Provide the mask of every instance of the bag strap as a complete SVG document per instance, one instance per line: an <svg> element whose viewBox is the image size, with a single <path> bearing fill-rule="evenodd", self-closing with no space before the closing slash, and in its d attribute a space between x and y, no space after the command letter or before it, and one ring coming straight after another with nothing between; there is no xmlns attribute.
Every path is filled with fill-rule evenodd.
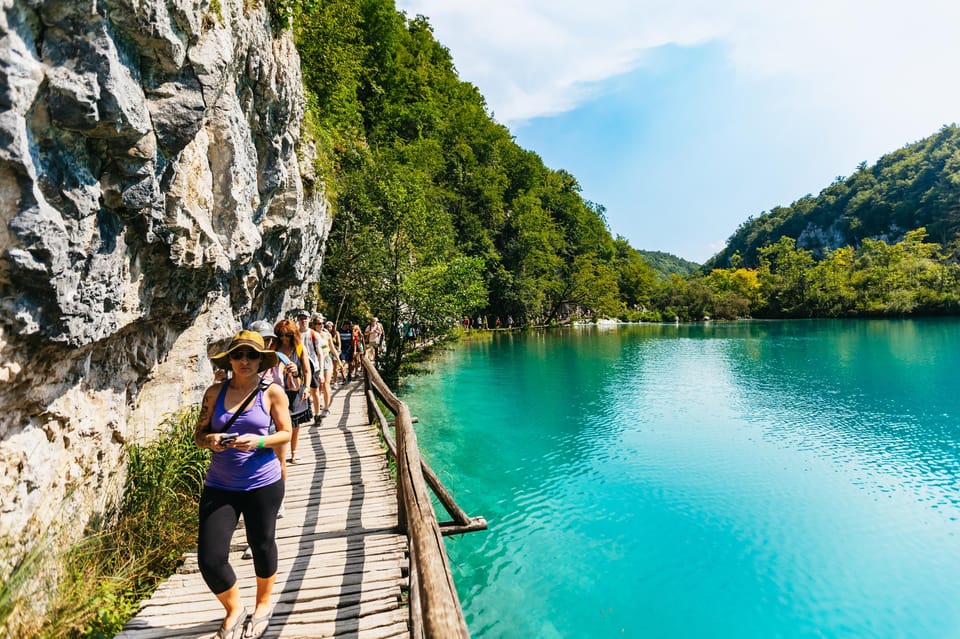
<svg viewBox="0 0 960 639"><path fill-rule="evenodd" d="M244 400L238 409L234 413L225 425L221 433L228 432L230 428L256 395L269 387L269 383L264 380L263 376L261 376L257 386Z"/></svg>

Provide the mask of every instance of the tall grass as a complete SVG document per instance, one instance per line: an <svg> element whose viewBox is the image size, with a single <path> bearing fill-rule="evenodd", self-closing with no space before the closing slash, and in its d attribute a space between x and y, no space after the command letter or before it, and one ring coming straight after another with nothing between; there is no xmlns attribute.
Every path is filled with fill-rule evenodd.
<svg viewBox="0 0 960 639"><path fill-rule="evenodd" d="M195 446L192 436L198 409L192 408L164 420L159 437L147 446L134 445L128 448L128 468L123 500L116 513L99 521L91 522L82 540L57 556L59 578L55 592L48 603L45 617L36 630L23 627L18 637L32 636L41 639L97 639L113 637L137 610L141 601L152 593L158 583L174 572L184 552L195 546L197 530L197 505L210 453Z"/></svg>

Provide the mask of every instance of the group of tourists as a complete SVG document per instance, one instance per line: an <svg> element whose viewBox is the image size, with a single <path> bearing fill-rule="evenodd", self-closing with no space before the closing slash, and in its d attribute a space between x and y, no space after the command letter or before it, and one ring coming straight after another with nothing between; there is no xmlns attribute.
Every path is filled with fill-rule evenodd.
<svg viewBox="0 0 960 639"><path fill-rule="evenodd" d="M321 314L298 309L291 318L284 318L272 325L260 319L235 335L227 347L210 358L216 370L214 383L205 391L194 435L196 445L212 451L199 506L198 563L204 581L227 611L215 639L255 639L265 635L273 613L270 601L277 574L278 552L275 536L277 519L282 513L287 465L301 462L297 453L299 429L303 424L319 424L330 414L331 390L357 379L365 344L374 354L383 350L384 329L375 316L365 330L346 320L339 331ZM236 575L229 561L230 541L242 514L256 576L256 603L251 615L241 603Z"/></svg>
<svg viewBox="0 0 960 639"><path fill-rule="evenodd" d="M511 315L507 315L505 320L501 321L500 315L495 316L491 326L487 315L478 315L475 319L465 315L462 320L462 326L467 332L472 329L487 330L499 330L502 328L513 329L514 325L514 320Z"/></svg>

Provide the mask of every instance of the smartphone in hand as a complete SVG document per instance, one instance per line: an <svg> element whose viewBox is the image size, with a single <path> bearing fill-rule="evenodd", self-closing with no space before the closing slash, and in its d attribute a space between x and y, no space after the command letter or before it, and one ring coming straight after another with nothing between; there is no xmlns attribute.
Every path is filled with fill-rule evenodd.
<svg viewBox="0 0 960 639"><path fill-rule="evenodd" d="M229 443L234 441L238 437L239 433L228 433L221 436L218 443L222 446L226 446Z"/></svg>

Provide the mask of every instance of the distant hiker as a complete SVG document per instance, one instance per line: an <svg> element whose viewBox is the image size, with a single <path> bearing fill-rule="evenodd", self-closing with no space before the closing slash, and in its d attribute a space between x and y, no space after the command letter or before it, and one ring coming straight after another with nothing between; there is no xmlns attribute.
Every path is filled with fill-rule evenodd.
<svg viewBox="0 0 960 639"><path fill-rule="evenodd" d="M313 317L311 327L319 338L319 343L320 379L320 387L323 397L323 406L320 410L315 421L317 422L329 415L331 396L330 382L334 365L334 357L338 357L331 335L327 330L324 323L324 317L321 313Z"/></svg>
<svg viewBox="0 0 960 639"><path fill-rule="evenodd" d="M278 352L286 356L291 362L284 380L284 386L290 405L292 432L290 440L290 457L286 460L294 465L300 461L297 451L300 425L308 423L313 419L308 391L311 380L310 363L300 339L300 334L292 319L282 319L273 328L279 340Z"/></svg>
<svg viewBox="0 0 960 639"><path fill-rule="evenodd" d="M313 414L317 416L317 422L319 422L320 402L320 390L322 375L321 376L319 337L316 332L310 326L310 314L305 310L300 310L296 312L297 327L300 333L300 340L306 352L311 370L309 392L312 405Z"/></svg>
<svg viewBox="0 0 960 639"><path fill-rule="evenodd" d="M261 637L269 625L272 612L270 602L278 565L278 550L275 538L277 514L284 496L284 483L274 450L291 439L291 425L286 396L280 386L262 383L259 375L278 364L276 352L267 349L259 332L241 331L235 335L227 349L211 357L214 366L231 371L229 381L214 383L205 391L194 435L196 445L213 451L205 478L199 504L198 565L204 581L227 612L216 637L236 637L242 625L246 636ZM253 556L256 579L256 604L249 621L247 610L241 603L236 575L229 561L232 537L241 515ZM271 420L276 426L276 432L269 433Z"/></svg>
<svg viewBox="0 0 960 639"><path fill-rule="evenodd" d="M344 374L345 382L351 382L353 378L353 372L352 365L354 358L354 347L352 326L350 320L344 320L339 331L340 351L340 359L342 363L342 374Z"/></svg>
<svg viewBox="0 0 960 639"><path fill-rule="evenodd" d="M361 360L362 359L365 347L365 340L359 324L353 324L351 328L352 334L352 339L354 354L352 365L353 375L358 376L362 367Z"/></svg>
<svg viewBox="0 0 960 639"><path fill-rule="evenodd" d="M341 346L339 338L339 334L335 329L333 321L327 320L324 326L327 332L331 335L331 339L334 349L334 353L331 357L333 366L331 377L331 385L332 389L337 389L343 378L339 357Z"/></svg>
<svg viewBox="0 0 960 639"><path fill-rule="evenodd" d="M384 330L382 325L376 316L373 316L365 331L366 344L373 349L375 355L381 354L384 343Z"/></svg>

